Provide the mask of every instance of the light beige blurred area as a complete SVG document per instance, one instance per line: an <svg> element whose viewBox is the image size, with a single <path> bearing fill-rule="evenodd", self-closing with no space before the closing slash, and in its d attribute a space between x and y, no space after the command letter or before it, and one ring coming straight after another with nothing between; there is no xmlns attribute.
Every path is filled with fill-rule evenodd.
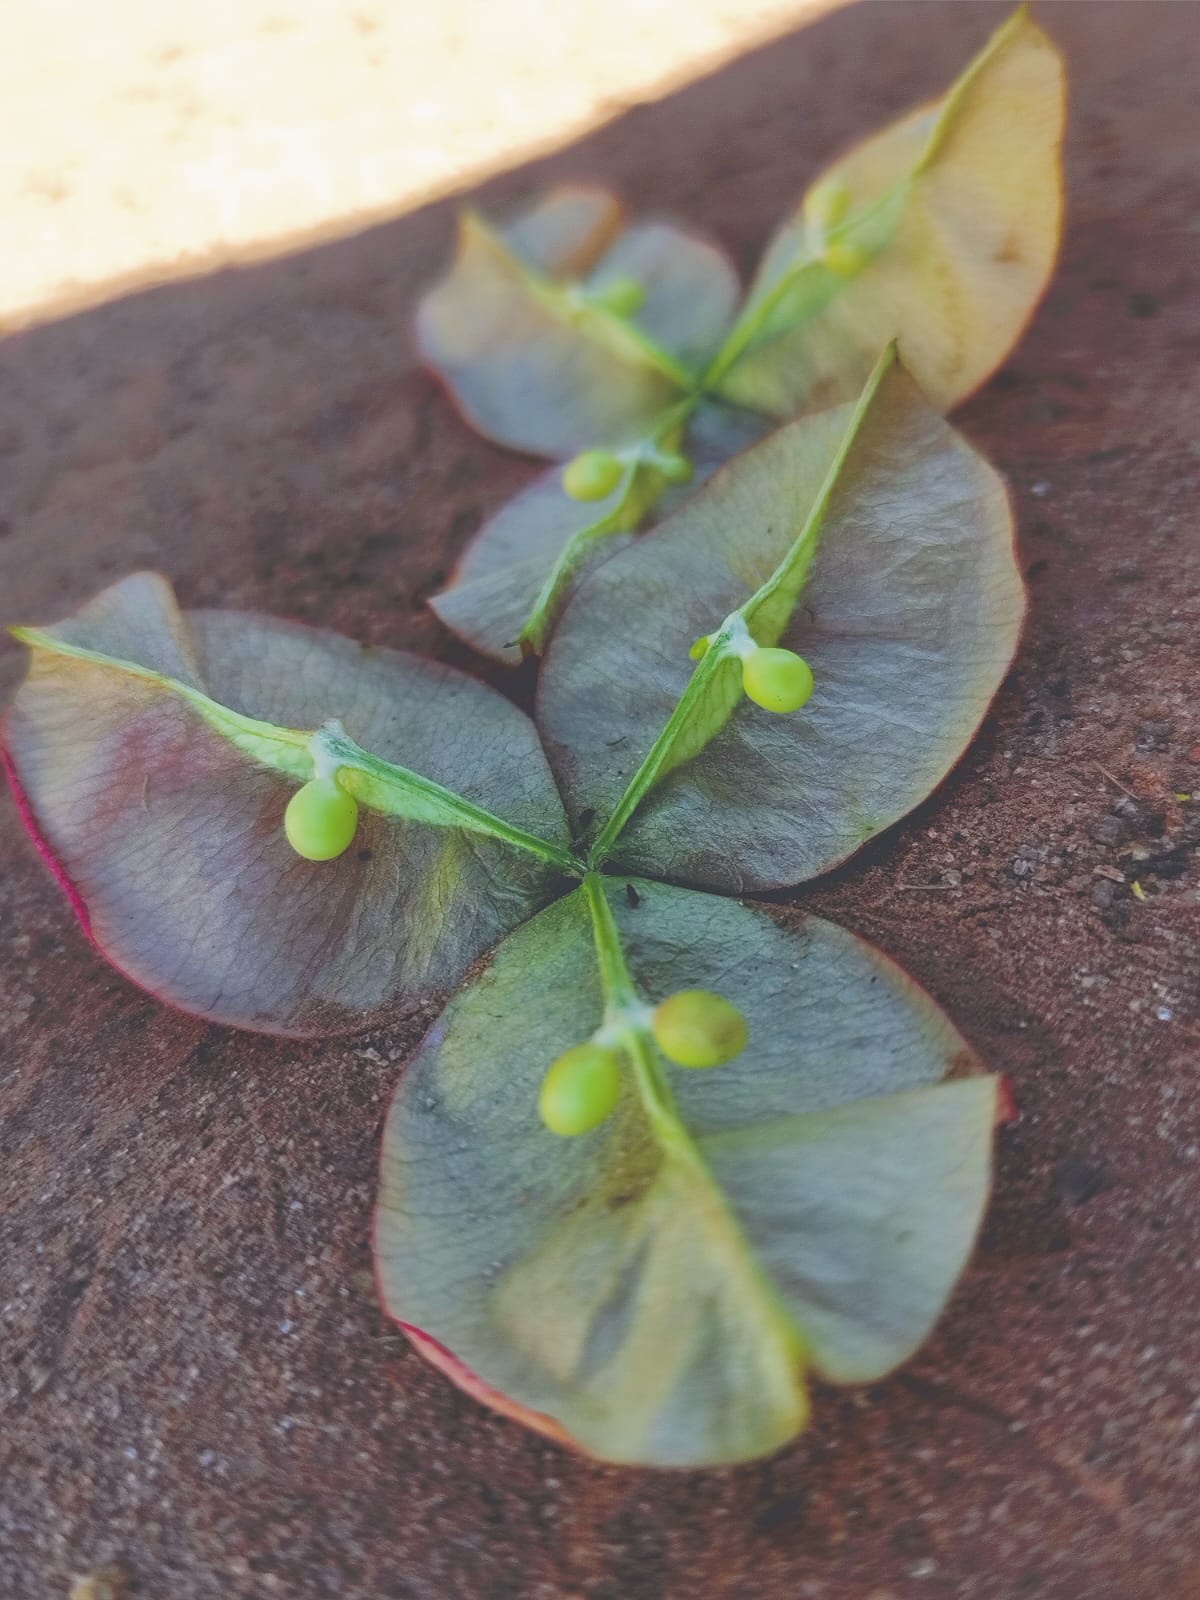
<svg viewBox="0 0 1200 1600"><path fill-rule="evenodd" d="M268 253L385 217L570 140L633 104L693 79L837 2L831 0L297 0L1 0L0 140L0 330L11 330L146 283Z"/></svg>

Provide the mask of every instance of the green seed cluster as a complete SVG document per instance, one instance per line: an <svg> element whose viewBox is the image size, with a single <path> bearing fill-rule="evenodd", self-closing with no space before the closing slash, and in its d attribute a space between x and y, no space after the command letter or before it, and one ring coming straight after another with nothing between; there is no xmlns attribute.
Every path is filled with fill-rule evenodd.
<svg viewBox="0 0 1200 1600"><path fill-rule="evenodd" d="M550 1132L569 1137L591 1132L614 1112L621 1095L621 1056L617 1048L594 1039L568 1049L554 1061L542 1081L538 1103L540 1117ZM687 1068L709 1068L731 1062L745 1047L749 1035L744 1017L728 1000L710 991L691 989L676 992L658 1005L649 1018L649 1031L660 1051L672 1064Z"/></svg>

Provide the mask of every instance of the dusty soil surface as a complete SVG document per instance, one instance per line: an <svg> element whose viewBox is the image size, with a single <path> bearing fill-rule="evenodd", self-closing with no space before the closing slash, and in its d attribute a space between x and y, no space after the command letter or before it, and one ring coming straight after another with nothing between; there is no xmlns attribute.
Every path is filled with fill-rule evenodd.
<svg viewBox="0 0 1200 1600"><path fill-rule="evenodd" d="M380 1117L415 1033L304 1047L203 1026L134 991L89 949L6 805L0 813L0 1391L0 1592L17 1600L65 1594L72 1572L113 1560L155 1600L914 1600L1160 1600L1200 1596L1200 1117L1196 1112L1200 916L1195 863L1200 759L1197 713L1200 258L1195 95L1200 49L1195 7L1072 3L1043 12L1071 59L1070 224L1061 272L1021 349L957 420L1011 477L1033 603L1027 640L985 732L938 796L834 878L794 898L871 936L915 971L1013 1088L1021 1116L1001 1133L997 1194L975 1263L930 1344L904 1373L864 1394L821 1393L811 1434L770 1463L678 1477L598 1468L491 1416L422 1364L374 1306L367 1226ZM474 438L411 358L413 298L446 254L452 210L444 204L331 247L109 305L0 345L1 619L52 619L119 574L148 563L171 574L186 603L259 607L462 661L423 606L469 534L533 469ZM489 205L520 197L555 174L600 174L644 207L671 207L717 231L745 264L813 168L853 135L946 82L999 16L991 6L889 4L845 10L485 191ZM21 652L4 647L0 688L18 681Z"/></svg>

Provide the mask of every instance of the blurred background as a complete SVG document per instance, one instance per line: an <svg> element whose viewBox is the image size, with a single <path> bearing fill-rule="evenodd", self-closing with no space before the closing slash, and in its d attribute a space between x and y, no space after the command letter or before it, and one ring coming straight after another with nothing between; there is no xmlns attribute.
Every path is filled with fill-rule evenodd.
<svg viewBox="0 0 1200 1600"><path fill-rule="evenodd" d="M0 254L0 333L46 319L150 282L255 257L389 216L555 146L833 7L834 0L506 0L42 0L35 6L5 6L0 95L10 136L0 148L0 210L8 247Z"/></svg>

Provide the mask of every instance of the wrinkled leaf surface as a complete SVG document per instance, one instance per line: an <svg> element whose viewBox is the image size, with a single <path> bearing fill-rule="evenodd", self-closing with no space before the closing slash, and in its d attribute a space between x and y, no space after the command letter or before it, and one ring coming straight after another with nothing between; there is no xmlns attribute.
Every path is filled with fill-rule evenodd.
<svg viewBox="0 0 1200 1600"><path fill-rule="evenodd" d="M640 487L627 481L602 502L580 503L563 491L561 469L556 466L543 474L487 521L466 549L449 587L429 602L441 621L473 648L512 665L521 660L518 637L550 571L572 537L590 529L596 531L595 546L578 571L576 582L592 559L604 559L622 545L624 533L602 531L620 516ZM683 445L696 470L689 485L667 488L648 514L657 522L687 500L723 462L762 437L770 424L749 413L706 401L691 418Z"/></svg>
<svg viewBox="0 0 1200 1600"><path fill-rule="evenodd" d="M911 114L854 149L818 180L845 185L853 213L835 237L865 250L871 259L859 274L843 278L821 263L823 243L799 213L785 224L768 249L742 317L754 320L765 305L775 308L718 387L728 399L783 419L856 394L883 345L898 337L903 359L934 403L947 410L979 386L1015 345L1046 284L1057 252L1062 208L1060 147L1064 120L1064 71L1060 55L1045 34L1021 11L1004 26L941 101Z"/></svg>
<svg viewBox="0 0 1200 1600"><path fill-rule="evenodd" d="M37 832L86 910L91 933L111 960L137 982L184 1009L231 1024L295 1033L348 1032L427 1001L456 983L471 962L551 896L555 877L543 863L491 838L364 810L355 844L335 862L311 863L293 853L281 829L287 800L312 769L300 750L294 777L255 760L158 679L39 647L5 723L4 741ZM118 584L48 635L65 645L98 652L203 691L226 708L287 730L310 729L335 716L360 744L553 841L565 842L565 819L533 727L523 714L493 690L448 668L263 617L214 611L181 614L165 581L142 574Z"/></svg>
<svg viewBox="0 0 1200 1600"><path fill-rule="evenodd" d="M456 256L448 271L425 296L418 312L418 339L423 359L445 380L463 413L479 431L504 444L536 454L564 458L588 447L619 447L643 438L717 348L732 317L739 290L734 271L721 251L696 235L667 223L649 222L616 234L617 203L582 202L579 190L555 191L532 212L501 232L470 212L462 218ZM627 321L586 305L586 291L632 274L646 289L646 305Z"/></svg>
<svg viewBox="0 0 1200 1600"><path fill-rule="evenodd" d="M904 371L887 369L858 424L832 486L826 481L857 413L848 405L786 426L726 466L676 516L590 573L568 605L548 652L539 688L538 721L578 830L610 817L683 697L694 671L688 647L751 597L788 555L822 492L829 495L804 584L789 618L775 612L755 637L799 651L813 666L816 690L803 711L778 717L742 697L738 662L723 662L683 739L693 758L670 766L621 833L612 859L625 869L732 892L797 883L833 866L928 795L963 752L1008 668L1021 626L1023 598L1006 495L996 473L926 402Z"/></svg>
<svg viewBox="0 0 1200 1600"><path fill-rule="evenodd" d="M602 997L583 892L564 898L503 942L488 969L456 997L403 1075L386 1126L376 1230L377 1275L390 1314L440 1345L445 1369L542 1416L592 1453L619 1462L685 1466L735 1461L773 1450L794 1435L807 1419L805 1369L836 1382L873 1381L910 1355L937 1317L968 1255L987 1195L996 1088L986 1076L940 1081L975 1065L962 1039L924 993L875 950L829 923L806 917L793 933L732 902L641 880L634 908L623 880L605 881L635 979L649 999L698 983L732 997L749 1019L750 1043L739 1060L710 1072L669 1072L686 1138L677 1144L656 1137L630 1077L615 1117L591 1135L562 1140L538 1122L537 1087L549 1061L600 1023Z"/></svg>

